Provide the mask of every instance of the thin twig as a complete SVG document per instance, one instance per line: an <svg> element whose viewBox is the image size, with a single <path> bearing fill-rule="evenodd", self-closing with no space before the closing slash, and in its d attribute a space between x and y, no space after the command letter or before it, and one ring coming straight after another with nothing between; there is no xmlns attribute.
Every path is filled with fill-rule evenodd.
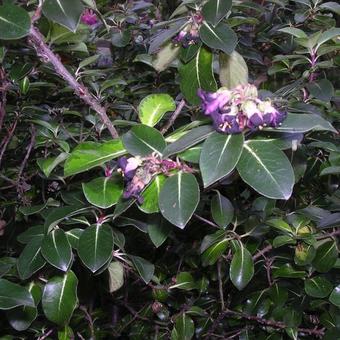
<svg viewBox="0 0 340 340"><path fill-rule="evenodd" d="M49 47L44 41L44 37L37 28L32 26L30 30L29 37L29 44L33 46L37 52L38 55L46 62L50 62L53 66L57 74L65 80L68 84L74 91L79 98L81 99L95 111L99 116L102 122L108 129L110 133L113 138L118 138L118 133L108 116L106 110L90 93L88 89L82 84L78 82L75 78L65 67L61 62L59 58Z"/></svg>
<svg viewBox="0 0 340 340"><path fill-rule="evenodd" d="M34 126L32 123L31 128L31 137L29 145L28 145L26 154L23 161L22 162L19 170L17 179L17 183L20 183L21 179L22 176L27 163L30 155L35 143L36 131Z"/></svg>
<svg viewBox="0 0 340 340"><path fill-rule="evenodd" d="M336 236L340 235L340 227L338 230L332 231L334 232L324 234L317 237L315 238L318 240L320 240Z"/></svg>
<svg viewBox="0 0 340 340"><path fill-rule="evenodd" d="M199 220L213 227L220 229L219 226L211 221L204 218L200 216L195 213L193 216Z"/></svg>
<svg viewBox="0 0 340 340"><path fill-rule="evenodd" d="M91 333L91 339L95 340L96 339L95 334L94 328L94 324L93 320L91 316L88 312L86 307L84 306L80 306L80 311L81 309L84 313L89 324L90 331Z"/></svg>
<svg viewBox="0 0 340 340"><path fill-rule="evenodd" d="M6 101L8 86L9 88L9 83L7 80L5 71L1 66L0 71L0 133L2 128L3 123L6 113L6 105L7 99Z"/></svg>
<svg viewBox="0 0 340 340"><path fill-rule="evenodd" d="M266 253L272 250L273 248L273 246L271 245L269 245L267 246L261 250L256 253L253 257L253 259L254 261L261 257L262 256Z"/></svg>
<svg viewBox="0 0 340 340"><path fill-rule="evenodd" d="M6 149L13 135L17 125L18 119L19 118L17 118L9 129L7 137L6 136L1 144L0 157L0 168L1 170L1 165L2 159L4 155Z"/></svg>
<svg viewBox="0 0 340 340"><path fill-rule="evenodd" d="M221 303L221 310L223 311L225 308L224 296L223 289L223 284L221 270L221 265L222 263L220 258L217 263L217 270L218 278L219 288L219 292Z"/></svg>
<svg viewBox="0 0 340 340"><path fill-rule="evenodd" d="M185 105L186 104L184 99L182 99L178 105L176 109L171 116L168 122L165 124L161 130L161 133L164 134L165 134L174 123L177 118L181 112Z"/></svg>
<svg viewBox="0 0 340 340"><path fill-rule="evenodd" d="M38 340L43 340L49 337L49 336L53 331L53 329L50 330L45 334L39 337Z"/></svg>

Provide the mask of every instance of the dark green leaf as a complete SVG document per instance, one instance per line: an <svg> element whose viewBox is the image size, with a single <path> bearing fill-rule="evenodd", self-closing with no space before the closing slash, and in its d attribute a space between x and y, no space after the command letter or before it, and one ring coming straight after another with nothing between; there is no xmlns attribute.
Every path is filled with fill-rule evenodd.
<svg viewBox="0 0 340 340"><path fill-rule="evenodd" d="M111 256L113 249L113 236L111 228L107 225L101 225L97 224L89 227L84 231L80 237L79 241L78 250L78 254L83 263L93 272L95 272L101 268L108 260Z"/></svg>
<svg viewBox="0 0 340 340"><path fill-rule="evenodd" d="M139 125L133 127L130 131L125 134L122 138L123 143L127 151L134 156L147 156L153 153L161 154L166 146L166 143L163 137L159 131L151 127L144 125Z"/></svg>
<svg viewBox="0 0 340 340"><path fill-rule="evenodd" d="M66 236L64 231L61 229L55 229L48 234L44 239L42 243L41 252L44 257L50 264L63 271L67 271L71 264L73 257L71 247Z"/></svg>
<svg viewBox="0 0 340 340"><path fill-rule="evenodd" d="M230 267L230 278L235 287L239 290L241 290L245 288L251 280L254 274L254 265L252 257L248 250L245 247L242 242L234 242L235 251L234 252L232 261Z"/></svg>
<svg viewBox="0 0 340 340"><path fill-rule="evenodd" d="M171 333L171 340L189 340L193 338L195 329L194 323L192 319L184 313L182 314L176 318L175 325Z"/></svg>
<svg viewBox="0 0 340 340"><path fill-rule="evenodd" d="M214 92L218 88L214 77L212 65L213 57L211 52L206 49L202 47L200 48L195 57L188 63L183 65L179 68L180 80L180 84L181 90L187 100L192 104L198 105L200 102L199 98L197 94L198 89L202 89L208 91Z"/></svg>
<svg viewBox="0 0 340 340"><path fill-rule="evenodd" d="M129 44L131 37L131 32L128 30L124 30L117 28L113 28L111 31L111 41L113 46L120 47L124 47Z"/></svg>
<svg viewBox="0 0 340 340"><path fill-rule="evenodd" d="M315 258L313 262L313 265L315 269L319 272L324 273L328 272L334 265L338 257L338 252L336 244L332 239L321 244L317 249Z"/></svg>
<svg viewBox="0 0 340 340"><path fill-rule="evenodd" d="M261 194L272 199L283 199L288 200L291 196L295 180L293 169L289 161L283 152L276 147L260 141L253 140L245 143L243 151L237 167L239 173L243 180Z"/></svg>
<svg viewBox="0 0 340 340"><path fill-rule="evenodd" d="M131 255L129 256L139 274L146 284L148 284L151 280L154 274L154 272L155 268L153 264L143 258L138 256L133 256Z"/></svg>
<svg viewBox="0 0 340 340"><path fill-rule="evenodd" d="M220 227L225 228L227 227L232 220L234 215L234 208L231 202L227 198L223 196L218 192L217 193L212 199L211 204L211 212L213 219Z"/></svg>
<svg viewBox="0 0 340 340"><path fill-rule="evenodd" d="M176 288L184 290L191 290L196 288L196 284L194 279L192 275L188 272L180 272L176 277L176 284L170 287L172 289Z"/></svg>
<svg viewBox="0 0 340 340"><path fill-rule="evenodd" d="M230 242L226 239L224 239L220 241L211 246L206 250L203 252L202 256L202 260L203 266L211 265L215 264L217 260L221 257L228 247L228 242Z"/></svg>
<svg viewBox="0 0 340 340"><path fill-rule="evenodd" d="M18 235L17 240L21 243L26 244L30 242L33 239L37 237L43 238L45 235L45 229L43 225L37 225L39 226L35 226L31 227L22 233Z"/></svg>
<svg viewBox="0 0 340 340"><path fill-rule="evenodd" d="M76 32L79 21L84 8L80 0L72 0L71 2L68 0L45 0L43 4L42 10L44 15L49 19L56 22L74 32Z"/></svg>
<svg viewBox="0 0 340 340"><path fill-rule="evenodd" d="M9 4L4 4L6 5L0 6L0 39L8 40L17 39L21 38L28 35L31 25L31 21L29 15L23 8Z"/></svg>
<svg viewBox="0 0 340 340"><path fill-rule="evenodd" d="M215 132L206 139L203 145L200 158L200 168L205 188L226 176L236 167L242 153L244 141L243 134L228 135Z"/></svg>
<svg viewBox="0 0 340 340"><path fill-rule="evenodd" d="M45 265L45 261L41 254L41 246L43 238L41 235L40 237L36 237L29 242L21 253L18 259L17 266L18 274L23 281L31 276Z"/></svg>
<svg viewBox="0 0 340 340"><path fill-rule="evenodd" d="M236 33L225 23L220 23L215 27L211 26L211 25L204 21L200 29L200 36L202 40L205 44L211 48L220 50L229 55L235 50L238 41Z"/></svg>
<svg viewBox="0 0 340 340"><path fill-rule="evenodd" d="M77 146L72 152L70 156L66 161L64 167L64 174L66 177L80 173L88 170L120 156L124 155L126 152L120 140L116 139L101 144L92 142L85 142Z"/></svg>
<svg viewBox="0 0 340 340"><path fill-rule="evenodd" d="M194 175L187 173L179 172L166 180L160 193L159 198L159 205L162 215L171 223L182 229L183 229L192 216L199 202L200 193L198 184Z"/></svg>
<svg viewBox="0 0 340 340"><path fill-rule="evenodd" d="M294 268L288 263L285 264L277 267L273 270L273 277L276 278L280 278L278 277L285 278L303 278L306 276L306 272L301 270L298 270Z"/></svg>
<svg viewBox="0 0 340 340"><path fill-rule="evenodd" d="M204 140L210 135L214 132L214 131L213 127L209 125L204 125L206 126L201 126L193 129L191 130L182 137L177 140L166 147L163 153L163 157L168 157L186 150L191 147L199 143Z"/></svg>
<svg viewBox="0 0 340 340"><path fill-rule="evenodd" d="M6 310L11 309L20 306L26 306L33 307L35 306L33 298L31 294L28 289L19 285L4 279L0 279L0 310Z"/></svg>
<svg viewBox="0 0 340 340"><path fill-rule="evenodd" d="M309 296L317 298L321 298L321 299L326 297L331 293L332 289L332 285L328 280L321 276L316 276L314 277L306 280L304 286L305 291Z"/></svg>
<svg viewBox="0 0 340 340"><path fill-rule="evenodd" d="M150 214L159 212L158 199L159 201L159 194L161 190L166 179L166 177L162 174L158 175L157 175L143 192L142 194L143 202L139 207L143 212Z"/></svg>
<svg viewBox="0 0 340 340"><path fill-rule="evenodd" d="M340 308L340 284L333 289L333 290L329 298L329 301L334 305Z"/></svg>
<svg viewBox="0 0 340 340"><path fill-rule="evenodd" d="M210 0L203 6L202 13L206 21L214 26L216 25L225 17L232 6L232 0Z"/></svg>
<svg viewBox="0 0 340 340"><path fill-rule="evenodd" d="M123 181L121 176L116 176L112 177L99 177L95 179L90 182L82 184L83 191L86 198L89 203L100 208L106 209L111 207L117 203L120 197L123 192Z"/></svg>
<svg viewBox="0 0 340 340"><path fill-rule="evenodd" d="M78 303L77 295L77 291L78 279L72 271L70 271L61 276L57 276L50 279L46 285L43 292L42 303L43 310L45 315L47 319L59 325L64 325L68 323Z"/></svg>
<svg viewBox="0 0 340 340"><path fill-rule="evenodd" d="M325 101L330 101L331 99L334 95L334 88L332 84L329 80L325 79L323 79L317 82L310 83L306 86L312 96L320 100Z"/></svg>
<svg viewBox="0 0 340 340"><path fill-rule="evenodd" d="M148 233L150 238L153 243L157 248L161 246L165 241L169 235L171 231L171 228L164 219L159 219L159 223L154 223L149 225L148 228Z"/></svg>
<svg viewBox="0 0 340 340"><path fill-rule="evenodd" d="M64 153L58 154L60 155L56 157L52 157L45 159L38 159L37 162L41 170L42 170L46 177L49 177L51 173L57 166L58 165L64 161L69 157L69 154L62 152Z"/></svg>

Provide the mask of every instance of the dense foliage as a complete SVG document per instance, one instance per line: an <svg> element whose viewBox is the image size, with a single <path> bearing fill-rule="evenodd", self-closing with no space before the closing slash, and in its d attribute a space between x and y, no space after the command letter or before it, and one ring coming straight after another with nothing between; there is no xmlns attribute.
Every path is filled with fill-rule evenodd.
<svg viewBox="0 0 340 340"><path fill-rule="evenodd" d="M266 0L260 1L222 0L131 0L121 1L99 0L3 0L0 9L0 339L299 339L340 339L340 260L339 256L340 214L340 147L337 129L340 124L339 56L340 38L339 18L340 6L337 2L316 0Z"/></svg>

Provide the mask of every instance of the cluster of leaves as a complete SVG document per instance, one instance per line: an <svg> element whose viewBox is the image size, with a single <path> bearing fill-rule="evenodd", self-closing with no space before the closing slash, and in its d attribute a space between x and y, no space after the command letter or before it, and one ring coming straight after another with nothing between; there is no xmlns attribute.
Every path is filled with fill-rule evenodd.
<svg viewBox="0 0 340 340"><path fill-rule="evenodd" d="M340 265L338 237L340 233L340 151L337 129L340 120L336 70L339 66L340 29L336 26L340 9L339 3L315 0L231 1L208 0L158 1L61 0L25 1L5 0L0 7L0 251L0 335L4 339L24 338L57 339L219 339L299 339L340 339ZM249 83L258 86L260 98L268 98L288 111L287 117L280 126L230 135L217 132L200 108L199 89L214 92L221 86L231 89ZM128 182L117 161L122 155L141 163L155 161L179 164L165 172L148 173L141 165L136 171L142 184L140 198L124 198Z"/></svg>

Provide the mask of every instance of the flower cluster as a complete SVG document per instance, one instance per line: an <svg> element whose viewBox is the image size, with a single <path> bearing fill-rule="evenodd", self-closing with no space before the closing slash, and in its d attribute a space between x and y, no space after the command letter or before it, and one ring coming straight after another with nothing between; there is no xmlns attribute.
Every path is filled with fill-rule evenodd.
<svg viewBox="0 0 340 340"><path fill-rule="evenodd" d="M222 88L213 93L207 92L202 89L198 90L198 95L202 101L202 107L204 114L212 118L216 130L223 133L233 134L240 133L246 129L256 130L265 127L278 127L286 117L286 112L277 110L269 99L264 101L258 98L257 88L254 85L248 84L246 85L241 85L232 90Z"/></svg>
<svg viewBox="0 0 340 340"><path fill-rule="evenodd" d="M138 156L134 157L121 157L118 161L118 170L123 176L125 180L125 189L122 197L126 199L131 198L136 198L141 205L143 200L140 194L156 175L163 174L169 176L172 170L182 170L186 172L193 172L193 170L187 165L178 161L174 161L170 159L163 159L157 154L155 153L150 156L142 158Z"/></svg>
<svg viewBox="0 0 340 340"><path fill-rule="evenodd" d="M182 29L174 39L173 37L173 43L177 45L182 45L182 47L186 48L190 46L191 45L197 44L200 40L199 31L200 26L203 20L203 16L200 14L195 14L190 18L190 22L183 30Z"/></svg>
<svg viewBox="0 0 340 340"><path fill-rule="evenodd" d="M97 24L98 20L97 16L94 12L93 10L89 9L85 9L81 17L81 22L89 26L92 26Z"/></svg>

